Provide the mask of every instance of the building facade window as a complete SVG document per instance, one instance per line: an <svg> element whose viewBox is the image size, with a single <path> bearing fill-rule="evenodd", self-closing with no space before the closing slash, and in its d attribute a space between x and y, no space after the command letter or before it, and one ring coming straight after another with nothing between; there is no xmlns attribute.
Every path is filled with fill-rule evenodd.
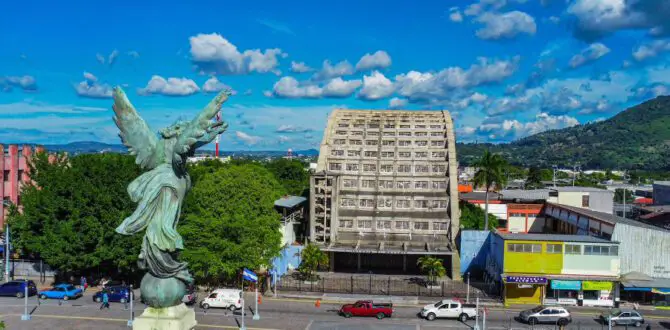
<svg viewBox="0 0 670 330"><path fill-rule="evenodd" d="M403 209L409 209L410 207L410 200L396 200L396 208Z"/></svg>
<svg viewBox="0 0 670 330"><path fill-rule="evenodd" d="M379 188L392 189L393 187L393 181L391 180L379 180Z"/></svg>
<svg viewBox="0 0 670 330"><path fill-rule="evenodd" d="M375 184L375 180L362 180L362 184L361 187L364 188L374 188Z"/></svg>
<svg viewBox="0 0 670 330"><path fill-rule="evenodd" d="M617 256L618 254L618 246L609 246L589 245L585 245L584 248L584 255L592 255Z"/></svg>
<svg viewBox="0 0 670 330"><path fill-rule="evenodd" d="M445 173L446 171L446 165L439 165L436 164L432 165L432 172L435 173Z"/></svg>
<svg viewBox="0 0 670 330"><path fill-rule="evenodd" d="M415 125L415 129L425 129L426 127L427 126L422 124L420 125Z"/></svg>
<svg viewBox="0 0 670 330"><path fill-rule="evenodd" d="M395 140L382 140L382 145L385 146L395 146Z"/></svg>
<svg viewBox="0 0 670 330"><path fill-rule="evenodd" d="M407 131L400 131L402 132L398 132L398 136L402 136L407 137L411 136L411 132Z"/></svg>
<svg viewBox="0 0 670 330"><path fill-rule="evenodd" d="M398 152L398 157L401 158L411 158L411 152Z"/></svg>
<svg viewBox="0 0 670 330"><path fill-rule="evenodd" d="M392 173L393 171L393 165L380 165L380 172L385 173Z"/></svg>
<svg viewBox="0 0 670 330"><path fill-rule="evenodd" d="M342 122L338 124L338 127L343 128L348 128L349 126L349 124L347 123L342 123Z"/></svg>
<svg viewBox="0 0 670 330"><path fill-rule="evenodd" d="M446 153L444 152L432 152L432 158L437 158L442 159L446 157Z"/></svg>
<svg viewBox="0 0 670 330"><path fill-rule="evenodd" d="M427 158L428 154L427 152L416 152L415 154L415 158Z"/></svg>
<svg viewBox="0 0 670 330"><path fill-rule="evenodd" d="M352 145L362 145L362 140L350 140L349 144Z"/></svg>
<svg viewBox="0 0 670 330"><path fill-rule="evenodd" d="M379 136L379 132L377 131L367 131L366 134L366 136L376 137Z"/></svg>
<svg viewBox="0 0 670 330"><path fill-rule="evenodd" d="M414 189L428 189L428 181L415 181Z"/></svg>
<svg viewBox="0 0 670 330"><path fill-rule="evenodd" d="M355 208L356 206L356 200L352 198L342 198L340 203L341 207L350 208Z"/></svg>
<svg viewBox="0 0 670 330"><path fill-rule="evenodd" d="M343 156L344 154L344 150L334 149L332 150L331 151L331 156Z"/></svg>
<svg viewBox="0 0 670 330"><path fill-rule="evenodd" d="M435 137L442 136L443 136L443 133L441 132L431 132L431 136Z"/></svg>
<svg viewBox="0 0 670 330"><path fill-rule="evenodd" d="M353 220L340 220L339 223L339 228L353 228Z"/></svg>
<svg viewBox="0 0 670 330"><path fill-rule="evenodd" d="M359 171L359 164L353 163L348 163L350 164L346 164L346 170L349 171Z"/></svg>
<svg viewBox="0 0 670 330"><path fill-rule="evenodd" d="M510 252L536 253L541 253L542 249L542 245L540 244L522 243L508 243L507 247L507 251Z"/></svg>
<svg viewBox="0 0 670 330"><path fill-rule="evenodd" d="M367 229L371 229L372 227L372 220L358 220L357 222L358 226L357 226L358 228Z"/></svg>
<svg viewBox="0 0 670 330"><path fill-rule="evenodd" d="M361 151L359 150L348 150L347 152L347 156L350 157L360 157L361 153Z"/></svg>
<svg viewBox="0 0 670 330"><path fill-rule="evenodd" d="M418 141L415 141L415 145L421 147L427 146L428 145L428 141L422 140Z"/></svg>
<svg viewBox="0 0 670 330"><path fill-rule="evenodd" d="M411 146L411 141L407 140L401 140L399 141L398 142L398 146L405 147Z"/></svg>
<svg viewBox="0 0 670 330"><path fill-rule="evenodd" d="M410 226L410 222L408 221L396 221L395 224L395 228L398 230L409 230Z"/></svg>
<svg viewBox="0 0 670 330"><path fill-rule="evenodd" d="M409 181L397 181L396 183L396 187L399 189L409 189L410 187L411 182Z"/></svg>
<svg viewBox="0 0 670 330"><path fill-rule="evenodd" d="M341 182L343 182L343 187L347 188L351 188L359 186L358 185L358 181L355 179L345 179Z"/></svg>
<svg viewBox="0 0 670 330"><path fill-rule="evenodd" d="M329 169L332 171L338 171L342 170L342 164L340 163L330 163L329 165Z"/></svg>
<svg viewBox="0 0 670 330"><path fill-rule="evenodd" d="M339 135L346 136L348 132L344 130L339 130L334 134Z"/></svg>
<svg viewBox="0 0 670 330"><path fill-rule="evenodd" d="M424 131L419 131L421 132L415 132L415 136L420 137L424 137L428 135L428 133Z"/></svg>
<svg viewBox="0 0 670 330"><path fill-rule="evenodd" d="M415 200L414 203L414 208L421 209L427 209L429 205L428 200Z"/></svg>
<svg viewBox="0 0 670 330"><path fill-rule="evenodd" d="M427 222L414 222L414 230L428 230L429 228L429 223Z"/></svg>
<svg viewBox="0 0 670 330"><path fill-rule="evenodd" d="M433 230L437 230L444 231L448 230L448 223L444 222L433 222Z"/></svg>
<svg viewBox="0 0 670 330"><path fill-rule="evenodd" d="M446 189L446 181L433 181L432 184L432 188L435 189Z"/></svg>
<svg viewBox="0 0 670 330"><path fill-rule="evenodd" d="M368 172L376 172L376 164L363 164L363 171Z"/></svg>
<svg viewBox="0 0 670 330"><path fill-rule="evenodd" d="M415 165L415 173L427 173L429 172L429 168L428 165Z"/></svg>
<svg viewBox="0 0 670 330"><path fill-rule="evenodd" d="M335 145L344 145L346 144L346 140L344 139L335 139L334 142Z"/></svg>
<svg viewBox="0 0 670 330"><path fill-rule="evenodd" d="M581 249L581 245L567 244L565 246L565 254L576 255L580 255L582 254Z"/></svg>
<svg viewBox="0 0 670 330"><path fill-rule="evenodd" d="M378 144L378 140L366 140L366 145L369 146L377 146Z"/></svg>
<svg viewBox="0 0 670 330"><path fill-rule="evenodd" d="M441 125L430 125L430 128L433 129L441 129L444 127Z"/></svg>
<svg viewBox="0 0 670 330"><path fill-rule="evenodd" d="M366 156L364 157L372 158L376 158L378 156L378 152L376 151L365 151L364 155Z"/></svg>
<svg viewBox="0 0 670 330"><path fill-rule="evenodd" d="M393 207L393 202L391 198L379 198L378 201L378 205L377 203L378 208L389 208L389 209Z"/></svg>
<svg viewBox="0 0 670 330"><path fill-rule="evenodd" d="M383 152L385 151L381 152L381 157L384 158L393 158L394 156L394 152Z"/></svg>
<svg viewBox="0 0 670 330"><path fill-rule="evenodd" d="M403 165L398 165L397 171L400 173L410 173L411 171L411 165L401 164Z"/></svg>
<svg viewBox="0 0 670 330"><path fill-rule="evenodd" d="M377 229L382 230L390 230L391 228L391 221L385 220L377 220Z"/></svg>
<svg viewBox="0 0 670 330"><path fill-rule="evenodd" d="M372 199L360 199L359 202L359 206L363 208L374 208L375 204L374 200Z"/></svg>
<svg viewBox="0 0 670 330"><path fill-rule="evenodd" d="M562 254L562 245L560 244L547 244L547 253L552 254Z"/></svg>

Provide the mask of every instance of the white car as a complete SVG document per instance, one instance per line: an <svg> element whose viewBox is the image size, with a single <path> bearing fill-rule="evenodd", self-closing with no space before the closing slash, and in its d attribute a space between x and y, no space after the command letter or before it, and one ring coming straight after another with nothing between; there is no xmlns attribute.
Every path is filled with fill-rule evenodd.
<svg viewBox="0 0 670 330"><path fill-rule="evenodd" d="M459 301L455 300L443 300L436 303L424 306L421 312L421 317L431 321L435 320L437 318L447 318L458 319L463 322L465 322L469 319L475 318L477 314L476 305L474 304L463 304Z"/></svg>
<svg viewBox="0 0 670 330"><path fill-rule="evenodd" d="M242 291L238 289L216 289L209 294L206 298L201 301L200 306L204 309L209 309L210 307L217 308L226 308L234 311L241 308L242 306L241 300L242 296Z"/></svg>

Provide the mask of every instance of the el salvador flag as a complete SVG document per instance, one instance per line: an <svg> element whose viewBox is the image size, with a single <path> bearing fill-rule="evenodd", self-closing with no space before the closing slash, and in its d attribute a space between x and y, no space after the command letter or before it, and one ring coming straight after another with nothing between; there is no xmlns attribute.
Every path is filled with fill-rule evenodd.
<svg viewBox="0 0 670 330"><path fill-rule="evenodd" d="M245 268L244 269L242 275L243 275L243 279L249 281L253 282L257 282L257 275L253 272Z"/></svg>

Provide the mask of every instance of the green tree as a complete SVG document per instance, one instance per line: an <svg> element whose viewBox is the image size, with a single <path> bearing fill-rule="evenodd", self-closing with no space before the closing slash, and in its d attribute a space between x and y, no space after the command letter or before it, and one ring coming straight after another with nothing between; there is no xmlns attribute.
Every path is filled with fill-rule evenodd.
<svg viewBox="0 0 670 330"><path fill-rule="evenodd" d="M542 181L542 174L541 170L537 167L534 166L529 168L527 177L526 178L525 185L526 189L538 189L543 187Z"/></svg>
<svg viewBox="0 0 670 330"><path fill-rule="evenodd" d="M312 281L313 280L318 280L318 276L314 274L319 268L328 266L329 262L328 255L322 251L320 249L317 245L312 244L308 244L301 252L301 263L298 269L304 279Z"/></svg>
<svg viewBox="0 0 670 330"><path fill-rule="evenodd" d="M484 227L489 229L488 220L489 198L489 193L492 188L498 190L505 186L507 182L507 178L505 174L505 170L508 165L505 159L500 154L493 154L486 150L480 159L472 165L477 169L473 179L475 186L483 186L485 189L485 223Z"/></svg>
<svg viewBox="0 0 670 330"><path fill-rule="evenodd" d="M34 159L31 166L31 178L35 184L22 187L22 201L23 213L12 212L9 217L9 223L15 235L15 244L23 254L43 258L45 262L65 275L74 273L115 275L122 273L126 275L133 274L137 269L136 263L141 243L141 236L124 236L116 233L115 229L135 208L126 191L126 186L140 174L140 168L135 164L134 157L117 154L92 154L76 156L70 159L60 156L51 163L46 154L38 154Z"/></svg>
<svg viewBox="0 0 670 330"><path fill-rule="evenodd" d="M614 202L617 203L623 203L624 199L624 190L625 192L625 203L629 204L634 202L635 198L634 196L634 192L630 190L621 188L617 188L615 191L614 198Z"/></svg>
<svg viewBox="0 0 670 330"><path fill-rule="evenodd" d="M197 281L212 285L218 284L235 279L238 272L243 268L256 270L270 265L271 259L279 254L281 241L280 224L281 216L274 209L274 202L284 194L284 189L267 169L257 164L248 164L243 166L235 165L223 166L212 172L205 172L193 183L193 187L185 200L184 211L179 230L184 238L185 248L180 258L189 263L189 267Z"/></svg>
<svg viewBox="0 0 670 330"><path fill-rule="evenodd" d="M485 230L485 220L484 211L481 207L469 203L464 201L459 201L459 208L461 213L459 218L460 224L463 229L481 230ZM489 229L494 229L499 226L499 222L497 218L493 214L489 214Z"/></svg>
<svg viewBox="0 0 670 330"><path fill-rule="evenodd" d="M270 161L266 166L275 177L284 187L288 194L301 196L304 195L309 188L309 173L305 169L305 164L298 160L292 160L281 158Z"/></svg>
<svg viewBox="0 0 670 330"><path fill-rule="evenodd" d="M446 270L443 264L443 260L441 259L430 256L423 256L418 259L417 264L422 272L427 273L428 277L428 284L436 284L436 278L446 276Z"/></svg>

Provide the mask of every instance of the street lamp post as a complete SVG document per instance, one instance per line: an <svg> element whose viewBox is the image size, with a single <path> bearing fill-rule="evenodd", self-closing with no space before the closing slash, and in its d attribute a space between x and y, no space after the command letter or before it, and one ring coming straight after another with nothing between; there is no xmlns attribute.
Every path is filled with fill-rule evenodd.
<svg viewBox="0 0 670 330"><path fill-rule="evenodd" d="M28 312L28 297L29 293L28 286L28 281L26 278L25 282L24 295L24 313L21 317L22 322L23 321L26 321L31 319L31 315Z"/></svg>
<svg viewBox="0 0 670 330"><path fill-rule="evenodd" d="M129 291L130 309L130 315L127 324L128 327L132 327L133 325L134 314L133 307L133 298L134 300L133 288L132 283L129 287Z"/></svg>

